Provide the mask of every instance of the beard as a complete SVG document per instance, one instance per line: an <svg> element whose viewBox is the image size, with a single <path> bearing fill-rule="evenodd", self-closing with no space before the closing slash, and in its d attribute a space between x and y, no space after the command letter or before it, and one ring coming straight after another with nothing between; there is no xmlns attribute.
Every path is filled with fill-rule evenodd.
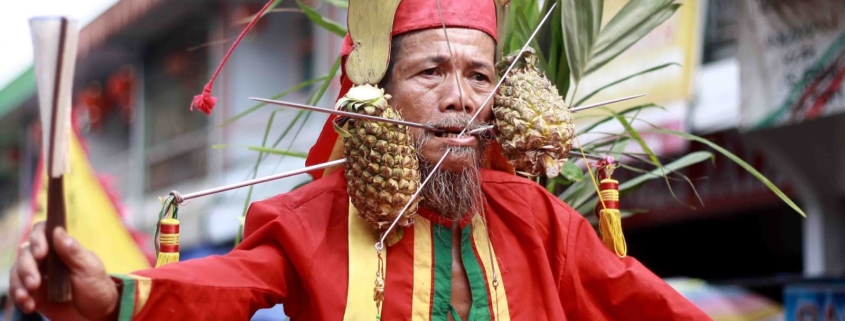
<svg viewBox="0 0 845 321"><path fill-rule="evenodd" d="M425 180L428 176L432 176L421 192L421 205L436 212L449 219L459 220L463 215L480 209L483 195L481 188L481 182L480 169L482 165L482 157L488 140L478 137L479 144L475 147L459 146L444 148L443 152L450 148L449 157L469 160L469 164L458 171L451 171L440 168L433 172L436 161L432 163L425 159L418 153L421 177ZM437 127L464 127L471 118L467 117L451 117L443 120L427 122L426 125ZM421 150L434 135L430 132L426 132L421 136L416 138L417 151ZM477 122L468 126L468 130L483 126L485 123Z"/></svg>

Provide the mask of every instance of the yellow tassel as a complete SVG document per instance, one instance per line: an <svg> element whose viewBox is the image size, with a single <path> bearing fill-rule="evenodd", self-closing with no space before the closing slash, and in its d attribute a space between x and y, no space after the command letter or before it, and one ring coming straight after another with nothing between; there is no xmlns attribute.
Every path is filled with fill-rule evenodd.
<svg viewBox="0 0 845 321"><path fill-rule="evenodd" d="M179 222L177 219L169 218L165 218L160 221L159 250L157 257L156 268L166 264L177 262L179 261Z"/></svg>
<svg viewBox="0 0 845 321"><path fill-rule="evenodd" d="M602 179L600 186L600 194L602 202L597 204L601 237L603 242L607 247L615 252L619 256L624 258L627 254L627 245L623 234L621 222L621 213L619 209L619 200L618 181L611 179Z"/></svg>

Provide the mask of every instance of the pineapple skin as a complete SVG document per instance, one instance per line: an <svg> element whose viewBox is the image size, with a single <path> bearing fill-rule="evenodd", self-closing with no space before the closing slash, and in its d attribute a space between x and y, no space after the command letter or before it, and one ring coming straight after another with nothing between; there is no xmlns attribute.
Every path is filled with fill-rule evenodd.
<svg viewBox="0 0 845 321"><path fill-rule="evenodd" d="M533 177L544 173L548 177L556 177L567 158L574 133L573 116L556 89L535 65L536 58L532 51L526 51L496 93L493 110L497 131L496 139L501 144L504 155L517 171ZM516 58L510 55L499 64L501 73Z"/></svg>
<svg viewBox="0 0 845 321"><path fill-rule="evenodd" d="M365 218L373 228L381 231L386 230L409 201L420 185L420 177L417 157L413 139L407 126L361 119L349 119L347 128L348 134L344 139L345 175L348 187L348 193L352 203L358 211L359 217ZM348 111L392 119L401 119L399 113L386 103L386 99L378 100L374 102L359 103L351 100L339 108ZM411 205L396 225L403 227L412 225L418 209L419 197Z"/></svg>

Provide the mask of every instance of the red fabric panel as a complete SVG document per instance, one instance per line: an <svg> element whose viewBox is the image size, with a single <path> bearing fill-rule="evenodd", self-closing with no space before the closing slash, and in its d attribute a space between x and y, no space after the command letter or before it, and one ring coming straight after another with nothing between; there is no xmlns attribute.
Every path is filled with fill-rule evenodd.
<svg viewBox="0 0 845 321"><path fill-rule="evenodd" d="M401 240L397 244L387 247L386 255L387 263L387 277L385 281L385 299L382 311L382 320L411 320L412 306L414 266L414 227L404 228L404 234Z"/></svg>
<svg viewBox="0 0 845 321"><path fill-rule="evenodd" d="M488 218L493 245L500 262L512 320L712 320L707 315L632 257L620 258L605 247L588 221L577 212L534 182L497 171L485 170L482 184L488 204Z"/></svg>

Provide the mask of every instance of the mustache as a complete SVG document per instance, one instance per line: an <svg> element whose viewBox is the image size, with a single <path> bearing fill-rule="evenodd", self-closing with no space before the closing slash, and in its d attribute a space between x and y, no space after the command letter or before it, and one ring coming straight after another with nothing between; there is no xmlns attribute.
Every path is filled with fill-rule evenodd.
<svg viewBox="0 0 845 321"><path fill-rule="evenodd" d="M466 115L461 116L447 116L439 119L426 121L424 124L434 127L443 128L452 127L463 128L466 126L467 131L472 130L486 126L490 126L490 122L484 122L477 119L473 120L470 124L471 117Z"/></svg>

